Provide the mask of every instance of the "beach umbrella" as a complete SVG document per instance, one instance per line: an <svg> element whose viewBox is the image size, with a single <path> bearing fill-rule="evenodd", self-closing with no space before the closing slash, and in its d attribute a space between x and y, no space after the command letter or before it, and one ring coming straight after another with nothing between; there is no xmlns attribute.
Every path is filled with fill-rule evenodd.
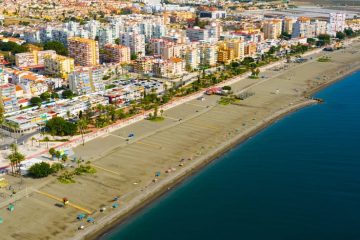
<svg viewBox="0 0 360 240"><path fill-rule="evenodd" d="M161 174L159 171L155 173L155 177L159 177Z"/></svg>
<svg viewBox="0 0 360 240"><path fill-rule="evenodd" d="M119 206L119 204L118 203L114 203L112 206L112 208L118 208Z"/></svg>
<svg viewBox="0 0 360 240"><path fill-rule="evenodd" d="M11 213L13 210L14 212L15 208L13 204L9 204L8 209Z"/></svg>
<svg viewBox="0 0 360 240"><path fill-rule="evenodd" d="M90 217L88 217L87 220L87 222L92 223L94 223L94 218Z"/></svg>
<svg viewBox="0 0 360 240"><path fill-rule="evenodd" d="M85 218L85 214L81 213L82 214L78 214L77 217L78 220L83 220L81 219Z"/></svg>

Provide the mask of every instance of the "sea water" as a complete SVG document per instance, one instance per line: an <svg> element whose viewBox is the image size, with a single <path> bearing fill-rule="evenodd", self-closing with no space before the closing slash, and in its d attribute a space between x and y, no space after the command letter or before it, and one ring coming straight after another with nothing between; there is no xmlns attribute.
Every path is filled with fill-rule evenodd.
<svg viewBox="0 0 360 240"><path fill-rule="evenodd" d="M316 96L325 100L325 103L308 107L290 115L279 121L227 153L124 223L101 237L102 240L138 240L142 239L197 240L202 239L285 240L321 240L360 239L360 71L319 92Z"/></svg>

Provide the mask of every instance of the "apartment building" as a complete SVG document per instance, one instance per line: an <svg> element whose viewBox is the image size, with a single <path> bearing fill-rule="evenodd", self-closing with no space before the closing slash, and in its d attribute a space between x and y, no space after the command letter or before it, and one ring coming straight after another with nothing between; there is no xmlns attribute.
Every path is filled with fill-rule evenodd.
<svg viewBox="0 0 360 240"><path fill-rule="evenodd" d="M80 95L93 93L96 92L100 92L105 90L105 87L103 83L103 71L101 68L97 67L85 67L77 69L70 74L68 78L70 90L71 90L76 94Z"/></svg>
<svg viewBox="0 0 360 240"><path fill-rule="evenodd" d="M201 29L200 27L196 26L195 27L186 29L186 35L191 42L205 41L209 39L209 30L207 29Z"/></svg>
<svg viewBox="0 0 360 240"><path fill-rule="evenodd" d="M141 74L151 74L153 69L154 58L152 57L142 57L136 60L135 59L134 70L135 72Z"/></svg>
<svg viewBox="0 0 360 240"><path fill-rule="evenodd" d="M276 19L272 20L267 20L263 22L263 26L264 38L267 39L278 39L282 32L282 20Z"/></svg>
<svg viewBox="0 0 360 240"><path fill-rule="evenodd" d="M186 48L185 53L185 64L186 70L190 71L193 70L198 69L201 62L200 61L200 51L198 47L196 46L190 46Z"/></svg>
<svg viewBox="0 0 360 240"><path fill-rule="evenodd" d="M6 84L4 84L0 85L0 96L1 100L0 104L2 104L4 109L4 112L7 113L19 110L18 101L17 102L16 91L16 85L8 83Z"/></svg>
<svg viewBox="0 0 360 240"><path fill-rule="evenodd" d="M200 64L204 66L215 66L217 63L217 46L214 44L204 44L200 45Z"/></svg>
<svg viewBox="0 0 360 240"><path fill-rule="evenodd" d="M337 32L343 32L346 26L346 14L344 13L330 13L329 16L329 26L328 33L333 36L335 36Z"/></svg>
<svg viewBox="0 0 360 240"><path fill-rule="evenodd" d="M170 78L182 75L184 72L185 66L185 62L180 58L176 58L174 57L167 60L160 59L156 59L153 61L152 70L153 75L157 77L165 77Z"/></svg>
<svg viewBox="0 0 360 240"><path fill-rule="evenodd" d="M292 18L285 18L283 21L283 32L285 32L289 34L292 34L293 30L293 25L296 21L296 19Z"/></svg>
<svg viewBox="0 0 360 240"><path fill-rule="evenodd" d="M306 17L299 17L295 23L293 25L293 30L292 37L297 38L308 38L315 37L315 25L311 23L310 18Z"/></svg>
<svg viewBox="0 0 360 240"><path fill-rule="evenodd" d="M55 55L57 56L49 56L45 57L44 64L45 68L45 72L48 74L66 79L67 79L68 74L74 71L74 59L72 58L67 57L59 55Z"/></svg>
<svg viewBox="0 0 360 240"><path fill-rule="evenodd" d="M49 56L52 57L56 55L56 52L53 50L39 51L33 50L35 51L22 53L15 54L15 62L16 66L21 68L28 67L32 67L40 65L44 65L44 61L45 57Z"/></svg>
<svg viewBox="0 0 360 240"><path fill-rule="evenodd" d="M131 54L135 54L140 57L145 56L145 37L143 34L139 34L135 32L123 32L121 33L120 34L120 43L130 48L131 52Z"/></svg>
<svg viewBox="0 0 360 240"><path fill-rule="evenodd" d="M100 54L102 55L101 57L104 62L119 63L129 63L131 60L131 52L129 47L123 45L111 44L106 44L104 47L104 53Z"/></svg>
<svg viewBox="0 0 360 240"><path fill-rule="evenodd" d="M247 57L254 57L252 56L256 55L257 51L257 44L253 42L247 42L244 47L244 56Z"/></svg>
<svg viewBox="0 0 360 240"><path fill-rule="evenodd" d="M98 42L94 40L83 38L77 37L73 37L68 39L68 42L69 56L74 59L75 65L86 66L95 66L99 64L99 53Z"/></svg>

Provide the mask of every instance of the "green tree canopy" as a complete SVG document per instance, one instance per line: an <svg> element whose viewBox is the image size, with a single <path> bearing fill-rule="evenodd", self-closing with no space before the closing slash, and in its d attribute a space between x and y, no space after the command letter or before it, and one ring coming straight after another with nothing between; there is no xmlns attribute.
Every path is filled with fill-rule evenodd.
<svg viewBox="0 0 360 240"><path fill-rule="evenodd" d="M32 106L36 106L40 107L41 105L43 100L39 97L32 97L30 100L30 102Z"/></svg>
<svg viewBox="0 0 360 240"><path fill-rule="evenodd" d="M68 50L64 45L64 44L58 41L49 41L44 44L44 50L52 50L56 51L56 53L60 55L67 56L68 54Z"/></svg>
<svg viewBox="0 0 360 240"><path fill-rule="evenodd" d="M42 163L36 163L29 168L29 173L32 177L37 178L41 178L46 177L54 172L50 165L51 164L49 164L45 162L40 162Z"/></svg>
<svg viewBox="0 0 360 240"><path fill-rule="evenodd" d="M345 39L346 35L344 32L340 32L340 31L336 33L336 38L340 39L341 40Z"/></svg>
<svg viewBox="0 0 360 240"><path fill-rule="evenodd" d="M46 126L47 130L50 134L55 135L62 136L66 136L71 135L69 136L75 135L77 131L77 127L76 124L66 121L64 118L60 117L55 117L51 119L46 123Z"/></svg>
<svg viewBox="0 0 360 240"><path fill-rule="evenodd" d="M41 94L40 97L42 101L49 101L51 97L51 94L49 92L45 92Z"/></svg>
<svg viewBox="0 0 360 240"><path fill-rule="evenodd" d="M66 99L72 99L74 95L72 91L70 90L64 90L62 93L62 97Z"/></svg>

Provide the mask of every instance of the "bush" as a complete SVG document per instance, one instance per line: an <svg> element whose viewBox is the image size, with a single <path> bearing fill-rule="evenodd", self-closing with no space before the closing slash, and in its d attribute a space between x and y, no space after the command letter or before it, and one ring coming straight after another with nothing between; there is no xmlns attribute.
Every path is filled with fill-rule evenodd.
<svg viewBox="0 0 360 240"><path fill-rule="evenodd" d="M231 91L231 86L225 86L221 88L224 90Z"/></svg>
<svg viewBox="0 0 360 240"><path fill-rule="evenodd" d="M54 163L51 167L51 168L54 174L55 173L56 173L65 168L64 167L61 163Z"/></svg>
<svg viewBox="0 0 360 240"><path fill-rule="evenodd" d="M74 172L75 175L89 174L93 174L96 173L96 169L92 167L89 165L81 165L75 169Z"/></svg>
<svg viewBox="0 0 360 240"><path fill-rule="evenodd" d="M75 183L75 180L73 178L73 173L67 171L66 170L63 174L58 177L58 181L65 184Z"/></svg>
<svg viewBox="0 0 360 240"><path fill-rule="evenodd" d="M37 163L31 166L29 170L29 173L32 177L37 178L41 178L46 177L51 174L53 173L53 169L51 168L50 164L49 164L45 162L40 162L42 163Z"/></svg>

